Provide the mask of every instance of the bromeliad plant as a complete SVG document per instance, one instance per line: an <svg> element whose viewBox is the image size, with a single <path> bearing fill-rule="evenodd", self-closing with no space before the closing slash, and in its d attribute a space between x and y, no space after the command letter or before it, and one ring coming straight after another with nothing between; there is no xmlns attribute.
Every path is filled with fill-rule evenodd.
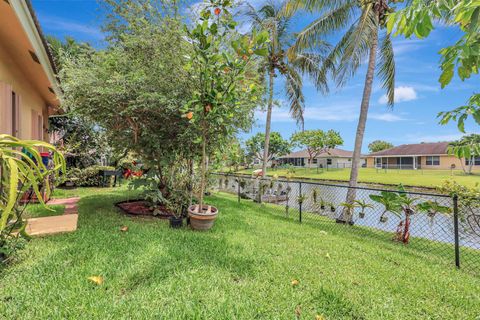
<svg viewBox="0 0 480 320"><path fill-rule="evenodd" d="M252 31L252 35L241 36L235 32L236 24L230 11L232 6L232 0L211 0L205 2L197 22L192 29L186 28L186 33L192 49L186 69L190 71L192 80L198 90L194 91L192 98L184 107L184 115L191 123L191 133L195 138L194 142L201 146L201 178L199 200L199 205L190 208L191 221L198 219L206 220L207 215L215 219L216 209L209 206L204 206L204 195L207 170L207 156L216 148L227 143L231 137L241 129L246 129L251 122L255 105L262 93L260 80L256 71L256 56L267 54L266 43L268 39L268 33ZM191 224L195 229L195 222Z"/></svg>
<svg viewBox="0 0 480 320"><path fill-rule="evenodd" d="M19 204L20 197L27 192L35 194L41 204L45 206L44 195L47 199L50 196L52 179L48 179L50 175L54 174L58 175L56 182L61 183L61 175L65 174L66 168L64 157L51 145L42 141L35 141L21 140L9 135L2 134L0 137L0 260L4 259L8 252L5 252L9 242L14 238L18 236L14 236L14 231L18 231L17 235L28 237L25 231L26 223L22 217L23 211ZM52 153L52 165L47 167L43 163L38 148L42 148Z"/></svg>

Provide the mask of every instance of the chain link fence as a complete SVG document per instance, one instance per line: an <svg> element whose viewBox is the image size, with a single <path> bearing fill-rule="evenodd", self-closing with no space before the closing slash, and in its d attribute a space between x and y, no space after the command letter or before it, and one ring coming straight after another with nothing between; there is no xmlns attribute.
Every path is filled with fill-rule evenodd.
<svg viewBox="0 0 480 320"><path fill-rule="evenodd" d="M432 263L443 263L459 267L480 276L480 199L468 201L440 194L391 190L362 187L350 188L346 185L266 178L258 178L242 175L212 174L213 187L220 191L235 194L239 201L252 201L269 208L271 212L299 222L322 224L322 229L333 231L337 228L345 228L353 234L362 237L370 237L372 241L387 242L397 241L403 249L432 260ZM387 200L392 196L402 196L412 210L393 210ZM353 206L345 203L348 189L354 189L356 202Z"/></svg>

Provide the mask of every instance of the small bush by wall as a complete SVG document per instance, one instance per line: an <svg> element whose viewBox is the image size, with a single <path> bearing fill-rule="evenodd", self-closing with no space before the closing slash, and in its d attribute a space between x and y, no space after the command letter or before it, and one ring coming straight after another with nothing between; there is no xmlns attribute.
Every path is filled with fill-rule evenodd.
<svg viewBox="0 0 480 320"><path fill-rule="evenodd" d="M116 168L107 166L93 166L83 169L73 168L69 169L67 173L67 181L71 181L75 186L80 187L98 187L103 186L103 179L100 173L102 171L110 171Z"/></svg>

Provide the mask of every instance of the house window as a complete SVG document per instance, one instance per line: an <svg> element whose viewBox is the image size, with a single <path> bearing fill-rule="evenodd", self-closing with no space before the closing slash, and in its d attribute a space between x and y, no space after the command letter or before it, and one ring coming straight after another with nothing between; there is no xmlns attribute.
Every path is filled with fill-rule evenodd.
<svg viewBox="0 0 480 320"><path fill-rule="evenodd" d="M313 164L317 164L318 163L318 159L314 158L313 160Z"/></svg>
<svg viewBox="0 0 480 320"><path fill-rule="evenodd" d="M426 159L426 165L432 166L436 166L440 165L440 157L438 156L427 156Z"/></svg>
<svg viewBox="0 0 480 320"><path fill-rule="evenodd" d="M327 159L327 165L332 165L332 159Z"/></svg>
<svg viewBox="0 0 480 320"><path fill-rule="evenodd" d="M476 166L480 166L480 157L475 157L473 160L473 165ZM465 163L468 167L470 164L470 159L465 159Z"/></svg>

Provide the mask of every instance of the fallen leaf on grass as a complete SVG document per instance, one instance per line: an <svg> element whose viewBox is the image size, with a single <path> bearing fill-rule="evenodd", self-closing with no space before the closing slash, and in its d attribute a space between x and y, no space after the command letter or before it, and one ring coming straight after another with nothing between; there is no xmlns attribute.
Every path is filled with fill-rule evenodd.
<svg viewBox="0 0 480 320"><path fill-rule="evenodd" d="M297 286L299 284L299 280L298 280L295 279L291 281L291 285L293 286Z"/></svg>
<svg viewBox="0 0 480 320"><path fill-rule="evenodd" d="M325 257L328 259L330 259L331 258L329 253L326 253Z"/></svg>
<svg viewBox="0 0 480 320"><path fill-rule="evenodd" d="M319 233L323 235L327 235L327 232L322 230L319 232Z"/></svg>
<svg viewBox="0 0 480 320"><path fill-rule="evenodd" d="M127 227L129 226L122 226L120 229L120 231L125 232L127 232L129 228Z"/></svg>
<svg viewBox="0 0 480 320"><path fill-rule="evenodd" d="M322 316L324 315L316 315L315 320L324 320L326 319Z"/></svg>
<svg viewBox="0 0 480 320"><path fill-rule="evenodd" d="M99 276L92 276L88 277L88 279L89 280L93 283L97 285L102 285L104 281L103 277Z"/></svg>
<svg viewBox="0 0 480 320"><path fill-rule="evenodd" d="M300 318L301 314L301 306L299 305L297 305L295 310L295 314L297 318Z"/></svg>

